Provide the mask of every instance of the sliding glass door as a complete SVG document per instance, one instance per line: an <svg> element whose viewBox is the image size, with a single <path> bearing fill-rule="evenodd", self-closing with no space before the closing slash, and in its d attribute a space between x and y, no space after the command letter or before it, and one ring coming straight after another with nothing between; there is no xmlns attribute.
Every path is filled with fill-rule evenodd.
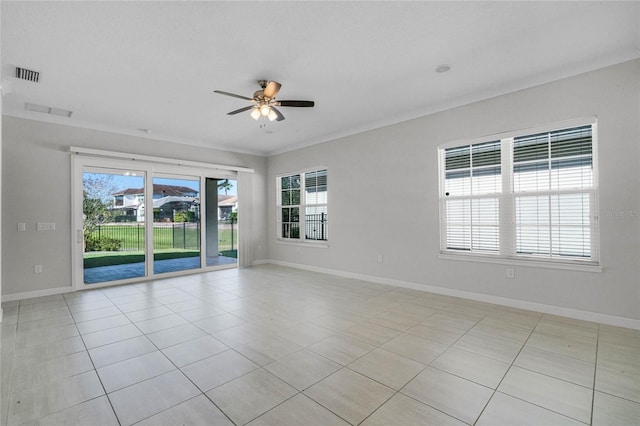
<svg viewBox="0 0 640 426"><path fill-rule="evenodd" d="M206 190L206 262L206 266L231 265L237 264L238 242L238 215L237 206L238 202L237 187L237 181L233 179L226 179L206 178L205 182Z"/></svg>
<svg viewBox="0 0 640 426"><path fill-rule="evenodd" d="M74 157L73 203L74 207L73 223L75 240L73 261L74 287L120 284L155 277L174 276L193 271L219 269L237 266L238 240L237 182L235 173L224 172L211 176L209 171L135 162L135 169L128 169L134 162Z"/></svg>
<svg viewBox="0 0 640 426"><path fill-rule="evenodd" d="M145 227L145 172L138 170L127 170L86 168L82 174L82 202L83 272L83 283L88 284L115 281L147 276L145 257L146 248Z"/></svg>
<svg viewBox="0 0 640 426"><path fill-rule="evenodd" d="M153 180L153 274L158 274L193 269L199 269L201 265L201 254L200 185L200 177L182 177L162 175L154 175Z"/></svg>

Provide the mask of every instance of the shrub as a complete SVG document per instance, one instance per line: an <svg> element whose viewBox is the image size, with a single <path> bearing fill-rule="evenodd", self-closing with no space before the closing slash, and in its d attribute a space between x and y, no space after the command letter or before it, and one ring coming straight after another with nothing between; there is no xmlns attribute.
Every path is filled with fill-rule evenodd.
<svg viewBox="0 0 640 426"><path fill-rule="evenodd" d="M174 214L173 221L178 223L187 222L189 218L188 217L188 213L184 211L179 211Z"/></svg>
<svg viewBox="0 0 640 426"><path fill-rule="evenodd" d="M118 251L121 247L121 240L105 237L88 237L85 241L85 252L100 251Z"/></svg>

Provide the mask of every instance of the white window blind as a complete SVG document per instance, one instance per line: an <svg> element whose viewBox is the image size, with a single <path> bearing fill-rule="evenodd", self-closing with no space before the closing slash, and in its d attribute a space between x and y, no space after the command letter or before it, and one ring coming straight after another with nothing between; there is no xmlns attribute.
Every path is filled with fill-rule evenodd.
<svg viewBox="0 0 640 426"><path fill-rule="evenodd" d="M451 250L495 252L499 251L499 217L500 201L498 195L502 191L501 162L501 149L500 140L486 143L452 148L444 151L445 174L444 185L445 196L444 207L447 219L446 224L446 249Z"/></svg>
<svg viewBox="0 0 640 426"><path fill-rule="evenodd" d="M319 170L305 173L305 238L308 240L318 240L323 241L327 240L327 170Z"/></svg>
<svg viewBox="0 0 640 426"><path fill-rule="evenodd" d="M522 255L531 255L547 257L572 257L588 259L592 258L591 237L593 230L592 212L593 186L592 126L582 126L574 128L513 138L513 190L515 197L515 217L516 253Z"/></svg>
<svg viewBox="0 0 640 426"><path fill-rule="evenodd" d="M523 259L547 259L551 261L598 263L596 206L597 197L594 173L594 153L595 123L529 134L516 134L487 142L454 146L440 149L440 171L441 251L445 253L464 253Z"/></svg>

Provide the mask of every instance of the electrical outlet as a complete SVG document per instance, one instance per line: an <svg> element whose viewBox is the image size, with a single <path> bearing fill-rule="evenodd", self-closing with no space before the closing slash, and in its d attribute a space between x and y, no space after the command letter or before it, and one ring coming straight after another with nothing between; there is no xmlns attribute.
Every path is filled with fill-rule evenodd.
<svg viewBox="0 0 640 426"><path fill-rule="evenodd" d="M18 223L17 228L18 231L23 232L21 231L26 231L26 223Z"/></svg>
<svg viewBox="0 0 640 426"><path fill-rule="evenodd" d="M511 279L515 278L515 269L513 268L507 268L506 270L506 274L507 278L511 278Z"/></svg>
<svg viewBox="0 0 640 426"><path fill-rule="evenodd" d="M381 255L378 255L377 260L378 263L383 263L383 255L379 254Z"/></svg>
<svg viewBox="0 0 640 426"><path fill-rule="evenodd" d="M34 268L34 272L35 274L39 274L43 272L43 268L42 265L35 265Z"/></svg>

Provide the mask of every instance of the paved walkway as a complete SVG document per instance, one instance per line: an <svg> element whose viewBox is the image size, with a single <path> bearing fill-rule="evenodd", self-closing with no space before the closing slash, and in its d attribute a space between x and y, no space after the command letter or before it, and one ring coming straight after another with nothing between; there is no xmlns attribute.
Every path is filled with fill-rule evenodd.
<svg viewBox="0 0 640 426"><path fill-rule="evenodd" d="M140 277L144 277L144 262L107 266L84 269L84 283L91 284ZM153 265L154 269L154 274L158 274L200 268L200 257L188 257L186 258L171 259L154 261ZM212 266L237 263L237 259L223 256L207 258L207 266Z"/></svg>

